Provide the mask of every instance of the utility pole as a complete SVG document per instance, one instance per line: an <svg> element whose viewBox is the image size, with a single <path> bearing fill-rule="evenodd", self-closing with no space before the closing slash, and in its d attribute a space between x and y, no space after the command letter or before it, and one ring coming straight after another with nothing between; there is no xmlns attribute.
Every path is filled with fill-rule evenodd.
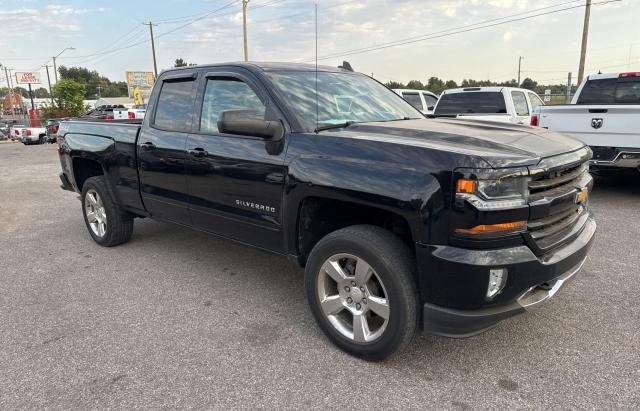
<svg viewBox="0 0 640 411"><path fill-rule="evenodd" d="M523 58L522 56L519 56L518 71L518 87L520 87L521 81L521 62Z"/></svg>
<svg viewBox="0 0 640 411"><path fill-rule="evenodd" d="M7 85L9 89L9 101L12 119L14 118L13 103L13 92L10 81L10 77L8 71L8 69L5 65L4 69L6 77Z"/></svg>
<svg viewBox="0 0 640 411"><path fill-rule="evenodd" d="M584 21L582 39L580 60L578 76L577 83L581 85L584 75L584 70L586 55L587 42L589 27L590 14L591 4L591 0L586 0L586 3Z"/></svg>
<svg viewBox="0 0 640 411"><path fill-rule="evenodd" d="M247 28L247 5L249 1L250 0L242 0L243 23L243 30L244 52L244 61L247 62L248 60L248 49Z"/></svg>
<svg viewBox="0 0 640 411"><path fill-rule="evenodd" d="M52 107L55 107L54 99L53 95L52 90L50 79L49 70L50 65L44 65L44 66L46 69L48 83L51 101Z"/></svg>
<svg viewBox="0 0 640 411"><path fill-rule="evenodd" d="M569 71L567 80L566 97L566 104L569 104L571 99L572 78L572 73L570 72Z"/></svg>
<svg viewBox="0 0 640 411"><path fill-rule="evenodd" d="M144 25L148 25L150 30L150 35L152 51L154 68L154 73L156 80L158 76L157 69L156 55L154 42L153 27L156 24L153 24L150 20L149 23L143 23Z"/></svg>
<svg viewBox="0 0 640 411"><path fill-rule="evenodd" d="M10 72L14 69L7 69L9 74L10 90L10 94L12 97L10 98L11 106L11 111L12 119L15 119L14 100L15 94L13 90L14 89L12 79L12 73ZM16 105L18 104L19 100L15 100ZM22 107L20 107L20 111L22 111Z"/></svg>

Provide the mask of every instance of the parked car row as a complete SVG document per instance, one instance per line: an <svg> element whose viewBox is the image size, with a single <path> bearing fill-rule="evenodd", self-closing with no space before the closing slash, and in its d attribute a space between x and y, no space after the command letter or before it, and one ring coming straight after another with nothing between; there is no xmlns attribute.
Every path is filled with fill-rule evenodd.
<svg viewBox="0 0 640 411"><path fill-rule="evenodd" d="M580 85L570 104L546 106L540 97L534 92L526 89L507 87L479 87L457 88L443 91L439 97L425 90L394 89L394 91L427 116L434 118L445 117L467 120L536 126L557 131L574 136L589 146L593 153L592 166L599 170L640 169L640 138L638 134L640 127L640 72L625 72L623 73L597 74L588 76Z"/></svg>

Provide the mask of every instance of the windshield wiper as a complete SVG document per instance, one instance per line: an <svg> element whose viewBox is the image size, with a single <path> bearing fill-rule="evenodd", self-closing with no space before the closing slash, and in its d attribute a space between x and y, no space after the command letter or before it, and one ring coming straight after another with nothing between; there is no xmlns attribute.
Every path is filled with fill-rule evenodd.
<svg viewBox="0 0 640 411"><path fill-rule="evenodd" d="M351 125L357 123L354 121L347 121L347 122L335 124L331 124L322 126L318 126L315 130L316 133L320 131L333 129L340 128L345 128L350 126Z"/></svg>

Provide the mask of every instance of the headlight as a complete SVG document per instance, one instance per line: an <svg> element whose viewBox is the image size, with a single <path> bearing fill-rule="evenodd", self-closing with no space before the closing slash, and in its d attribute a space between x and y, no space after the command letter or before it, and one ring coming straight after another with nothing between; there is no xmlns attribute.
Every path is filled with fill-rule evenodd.
<svg viewBox="0 0 640 411"><path fill-rule="evenodd" d="M478 210L486 212L513 209L526 206L528 201L528 193L529 174L527 169L508 169L504 170L484 169L473 170L466 169L457 171L463 175L456 180L455 191L455 200L458 207L463 207L467 202ZM522 219L517 221L507 221L490 224L482 224L466 228L459 227L455 229L455 233L460 236L478 238L502 236L527 231L527 221Z"/></svg>
<svg viewBox="0 0 640 411"><path fill-rule="evenodd" d="M463 201L467 201L480 210L495 210L512 208L526 205L528 197L528 170L524 169L494 170L481 169L479 170L464 170L465 177L457 180L456 185L456 200Z"/></svg>

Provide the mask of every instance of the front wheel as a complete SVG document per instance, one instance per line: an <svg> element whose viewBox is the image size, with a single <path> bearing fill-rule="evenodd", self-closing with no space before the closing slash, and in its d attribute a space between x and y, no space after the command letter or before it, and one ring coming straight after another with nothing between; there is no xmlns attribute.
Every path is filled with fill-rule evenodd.
<svg viewBox="0 0 640 411"><path fill-rule="evenodd" d="M312 313L325 333L338 347L355 356L374 361L385 359L408 344L416 331L418 319L418 301L415 283L415 259L407 246L395 235L379 227L362 225L350 227L336 231L321 239L311 252L305 271L305 285Z"/></svg>
<svg viewBox="0 0 640 411"><path fill-rule="evenodd" d="M82 199L84 220L90 234L94 241L103 246L109 247L121 244L127 242L131 237L133 230L133 217L120 209L111 196L105 182L102 176L88 178L83 185L82 194Z"/></svg>

